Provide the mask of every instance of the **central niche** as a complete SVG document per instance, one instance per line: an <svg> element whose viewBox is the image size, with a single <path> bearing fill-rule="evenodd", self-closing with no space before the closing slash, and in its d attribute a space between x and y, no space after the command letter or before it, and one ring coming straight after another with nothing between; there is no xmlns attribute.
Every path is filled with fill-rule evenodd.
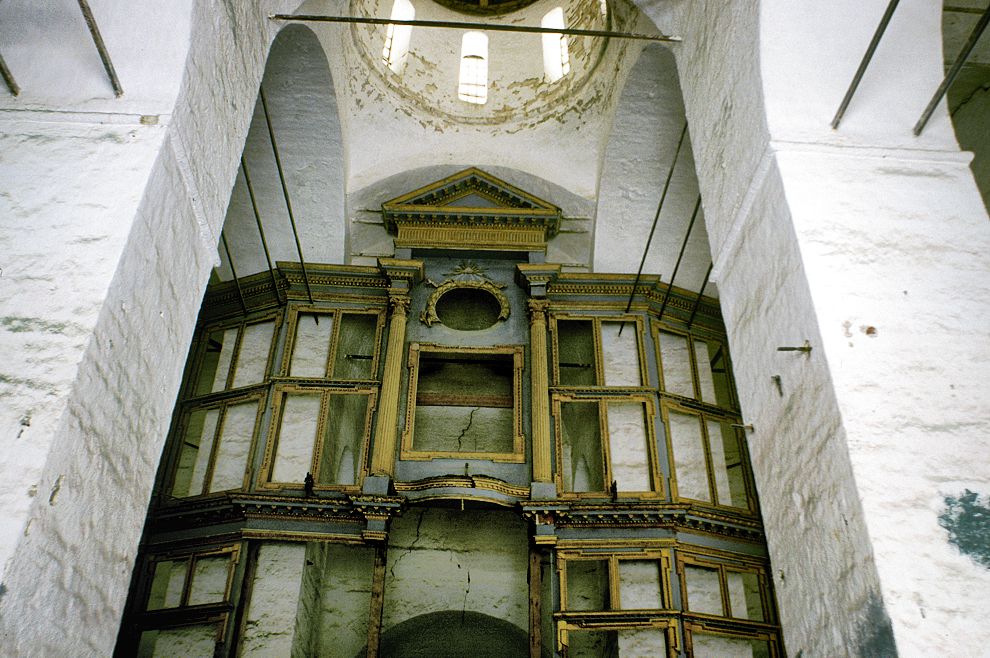
<svg viewBox="0 0 990 658"><path fill-rule="evenodd" d="M474 348L414 344L410 346L410 381L406 429L403 438L403 459L426 459L450 457L479 458L500 461L521 462L525 460L521 427L521 378L523 358L521 348L510 346Z"/></svg>
<svg viewBox="0 0 990 658"><path fill-rule="evenodd" d="M495 324L502 316L502 303L490 292L481 288L462 288L453 289L443 294L436 302L436 314L440 322L449 328L466 331L476 331L486 329Z"/></svg>

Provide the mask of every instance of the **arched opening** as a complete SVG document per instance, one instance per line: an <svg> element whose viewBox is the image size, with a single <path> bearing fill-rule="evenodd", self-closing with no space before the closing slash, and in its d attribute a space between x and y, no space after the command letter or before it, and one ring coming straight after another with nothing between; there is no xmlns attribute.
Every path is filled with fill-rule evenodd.
<svg viewBox="0 0 990 658"><path fill-rule="evenodd" d="M307 26L291 25L282 30L273 41L243 152L243 157L230 198L223 229L223 240L219 246L221 265L217 271L221 280L232 280L231 262L240 278L269 268L262 239L263 233L272 263L282 260L299 262L302 250L302 259L309 262L342 263L345 259L344 200L344 150L334 85L325 53L316 35Z"/></svg>
<svg viewBox="0 0 990 658"><path fill-rule="evenodd" d="M448 610L421 615L401 622L383 633L379 655L383 658L460 658L467 656L482 658L514 658L529 654L529 636L524 630L506 621L474 611Z"/></svg>
<svg viewBox="0 0 990 658"><path fill-rule="evenodd" d="M664 280L670 280L700 195L678 74L673 54L660 44L652 44L643 49L629 74L619 100L605 152L599 190L596 218L594 271L619 272L634 269L643 255L654 220L657 227L645 256L643 273L661 274ZM708 240L703 211L699 209L674 284L698 292L710 261ZM664 185L670 173L670 184L664 199ZM715 286L706 286L709 295ZM678 147L684 129L683 145Z"/></svg>

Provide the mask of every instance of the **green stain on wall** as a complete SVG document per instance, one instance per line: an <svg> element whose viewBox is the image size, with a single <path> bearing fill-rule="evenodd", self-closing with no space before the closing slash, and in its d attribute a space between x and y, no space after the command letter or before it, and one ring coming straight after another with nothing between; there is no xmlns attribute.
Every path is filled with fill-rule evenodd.
<svg viewBox="0 0 990 658"><path fill-rule="evenodd" d="M956 546L959 550L982 566L990 569L990 496L981 497L975 492L966 489L959 497L945 496L945 509L939 516L939 524L948 531L950 543Z"/></svg>
<svg viewBox="0 0 990 658"><path fill-rule="evenodd" d="M0 317L0 328L13 333L20 333L29 332L72 335L86 331L82 326L71 322L51 322L40 318L13 316Z"/></svg>

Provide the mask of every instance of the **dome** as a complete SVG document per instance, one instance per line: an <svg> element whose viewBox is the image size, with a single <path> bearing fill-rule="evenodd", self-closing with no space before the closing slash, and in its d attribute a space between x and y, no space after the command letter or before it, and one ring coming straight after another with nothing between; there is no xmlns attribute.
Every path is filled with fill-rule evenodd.
<svg viewBox="0 0 990 658"><path fill-rule="evenodd" d="M613 85L615 64L625 46L603 37L550 35L501 31L355 24L350 31L368 72L368 82L407 111L424 115L421 120L438 124L496 124L511 132L556 115L566 108L580 112L607 99ZM585 30L628 29L635 19L635 11L618 3L603 4L574 0L357 0L351 4L351 14L411 20L474 22L503 25L560 27ZM465 75L474 75L474 90L465 91Z"/></svg>

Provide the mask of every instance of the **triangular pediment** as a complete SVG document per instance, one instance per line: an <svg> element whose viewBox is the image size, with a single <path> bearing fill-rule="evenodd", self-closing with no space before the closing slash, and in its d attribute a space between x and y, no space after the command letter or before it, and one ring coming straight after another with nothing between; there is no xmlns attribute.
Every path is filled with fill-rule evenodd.
<svg viewBox="0 0 990 658"><path fill-rule="evenodd" d="M395 247L491 250L545 251L547 240L557 233L561 218L561 208L476 168L470 168L390 200L382 204L383 217L387 230L396 236Z"/></svg>
<svg viewBox="0 0 990 658"><path fill-rule="evenodd" d="M386 202L382 206L389 208L428 206L436 208L453 207L459 208L470 207L539 210L559 213L560 209L554 205L522 190L477 168L472 167Z"/></svg>

